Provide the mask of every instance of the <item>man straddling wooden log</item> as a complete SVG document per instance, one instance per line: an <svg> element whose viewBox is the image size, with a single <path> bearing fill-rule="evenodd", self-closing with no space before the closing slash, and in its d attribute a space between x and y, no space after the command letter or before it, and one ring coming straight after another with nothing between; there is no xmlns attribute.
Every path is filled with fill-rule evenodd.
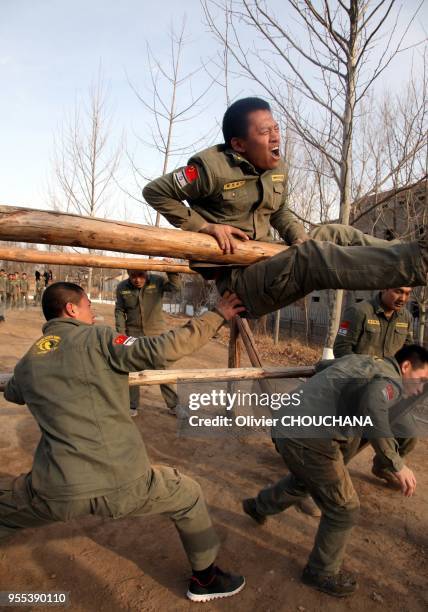
<svg viewBox="0 0 428 612"><path fill-rule="evenodd" d="M301 224L287 207L286 170L280 154L280 131L267 102L258 98L246 98L237 101L228 108L223 119L224 144L212 147L192 156L186 166L150 182L143 190L144 199L173 225L182 229L206 233L214 236L225 253L233 253L236 240L272 241L271 226L278 231L282 239L292 247L273 257L245 267L197 264L197 270L207 278L214 278L221 293L228 289L235 291L244 302L250 315L259 316L290 304L314 290L327 289L376 289L394 286L416 286L425 284L428 267L428 238L412 243L387 242L367 235L351 227L335 224L320 226L308 236Z"/></svg>
<svg viewBox="0 0 428 612"><path fill-rule="evenodd" d="M141 435L130 417L128 405L128 372L161 366L190 354L207 343L224 322L244 310L236 295L226 296L219 301L215 312L209 312L179 328L156 337L133 338L118 334L107 326L94 325L90 301L81 287L72 283L59 282L48 286L43 294L42 307L47 322L43 328L43 335L18 363L4 393L6 400L27 405L41 429L41 438L36 451L31 472L16 479L9 488L0 490L0 540L15 533L21 528L41 526L58 520L66 520L90 514L114 518L125 516L137 517L152 514L164 514L174 522L193 570L187 595L193 601L206 601L235 594L244 587L244 577L223 573L214 563L220 545L211 522L200 486L192 479L167 466L151 466Z"/></svg>

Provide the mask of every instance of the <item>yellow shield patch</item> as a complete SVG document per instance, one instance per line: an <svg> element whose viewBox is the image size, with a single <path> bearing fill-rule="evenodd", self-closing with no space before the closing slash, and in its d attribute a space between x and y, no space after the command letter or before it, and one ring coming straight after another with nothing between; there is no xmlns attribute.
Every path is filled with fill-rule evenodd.
<svg viewBox="0 0 428 612"><path fill-rule="evenodd" d="M49 335L43 337L35 343L34 348L36 354L39 355L46 354L57 349L61 341L61 337L53 335Z"/></svg>

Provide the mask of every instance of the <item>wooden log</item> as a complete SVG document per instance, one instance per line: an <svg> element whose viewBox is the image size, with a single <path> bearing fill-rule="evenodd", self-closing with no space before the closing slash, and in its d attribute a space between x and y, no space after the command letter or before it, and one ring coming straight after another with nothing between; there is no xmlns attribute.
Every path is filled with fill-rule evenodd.
<svg viewBox="0 0 428 612"><path fill-rule="evenodd" d="M181 382L202 381L200 382L221 381L252 380L274 378L290 378L311 377L315 372L314 366L297 366L293 367L276 367L254 368L193 369L177 370L147 370L140 372L130 374L129 379L130 386L143 385L155 385ZM0 391L4 391L4 387L12 374L4 372L0 374Z"/></svg>
<svg viewBox="0 0 428 612"><path fill-rule="evenodd" d="M31 249L0 247L0 260L53 265L63 265L80 266L100 268L123 269L141 270L165 272L174 272L190 274L196 273L185 263L169 263L162 260L151 259L115 257L104 256L88 253L67 253L51 251L43 251Z"/></svg>
<svg viewBox="0 0 428 612"><path fill-rule="evenodd" d="M284 250L287 246L255 241L239 241L234 254L224 255L213 236L201 233L139 225L125 222L103 220L58 212L6 206L1 205L0 210L0 240L81 247L104 250L169 257L215 263L245 265L268 258Z"/></svg>

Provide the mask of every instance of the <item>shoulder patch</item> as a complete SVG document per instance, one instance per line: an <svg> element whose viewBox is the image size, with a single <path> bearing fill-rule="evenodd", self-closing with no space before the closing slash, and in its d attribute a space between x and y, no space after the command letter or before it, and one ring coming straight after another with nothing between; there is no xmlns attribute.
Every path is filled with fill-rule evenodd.
<svg viewBox="0 0 428 612"><path fill-rule="evenodd" d="M350 324L350 322L348 321L342 321L340 324L338 332L339 335L345 336L347 335Z"/></svg>
<svg viewBox="0 0 428 612"><path fill-rule="evenodd" d="M56 350L60 344L61 336L49 335L43 337L35 343L34 348L35 354L39 355L43 355Z"/></svg>
<svg viewBox="0 0 428 612"><path fill-rule="evenodd" d="M393 385L389 382L384 388L382 391L382 394L385 400L386 401L390 401L395 398L394 397L395 394Z"/></svg>
<svg viewBox="0 0 428 612"><path fill-rule="evenodd" d="M246 182L245 180L240 180L242 181L236 181L224 184L223 189L224 190L230 190L239 188L244 186Z"/></svg>
<svg viewBox="0 0 428 612"><path fill-rule="evenodd" d="M280 182L284 181L284 174L273 174L272 177L272 182Z"/></svg>
<svg viewBox="0 0 428 612"><path fill-rule="evenodd" d="M114 344L119 345L124 344L125 342L129 337L125 335L121 334L116 337L113 342Z"/></svg>
<svg viewBox="0 0 428 612"><path fill-rule="evenodd" d="M199 177L198 171L196 166L192 165L187 165L189 166L184 167L173 173L173 176L175 180L181 188L185 188L189 184L195 181Z"/></svg>

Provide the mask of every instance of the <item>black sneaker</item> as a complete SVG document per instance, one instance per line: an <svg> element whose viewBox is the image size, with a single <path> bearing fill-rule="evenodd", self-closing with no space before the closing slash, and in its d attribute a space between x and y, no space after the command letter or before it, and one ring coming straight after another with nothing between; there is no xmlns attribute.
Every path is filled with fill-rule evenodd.
<svg viewBox="0 0 428 612"><path fill-rule="evenodd" d="M346 597L352 595L357 588L357 582L356 577L353 573L342 571L336 574L330 575L322 575L315 572L307 566L303 569L302 580L304 583L330 595L337 597Z"/></svg>
<svg viewBox="0 0 428 612"><path fill-rule="evenodd" d="M267 518L259 513L256 508L256 500L253 498L249 498L242 501L242 505L243 511L259 524L262 525L266 522Z"/></svg>
<svg viewBox="0 0 428 612"><path fill-rule="evenodd" d="M245 577L223 572L220 568L214 566L214 572L210 581L205 585L201 584L195 576L191 576L187 593L187 597L192 601L201 603L210 601L216 599L230 597L240 592L245 586Z"/></svg>

